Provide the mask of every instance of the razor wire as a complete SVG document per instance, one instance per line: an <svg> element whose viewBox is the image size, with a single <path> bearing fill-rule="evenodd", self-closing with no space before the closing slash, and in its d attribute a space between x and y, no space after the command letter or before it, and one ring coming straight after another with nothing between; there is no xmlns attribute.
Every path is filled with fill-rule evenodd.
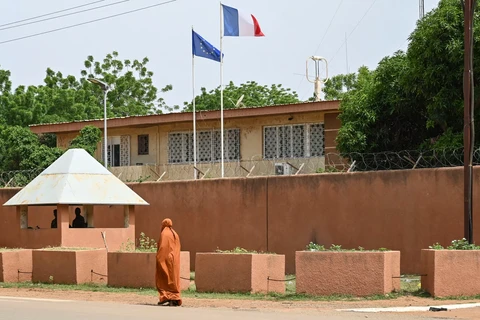
<svg viewBox="0 0 480 320"><path fill-rule="evenodd" d="M28 170L8 171L0 172L0 188L4 188L13 187L11 188L19 187L23 187L33 180L36 177L45 169L43 168L38 168L34 169Z"/></svg>
<svg viewBox="0 0 480 320"><path fill-rule="evenodd" d="M245 160L233 162L225 162L225 178L244 178L285 175L294 175L317 174L335 172L354 172L398 170L455 167L463 166L464 149L448 149L439 151L431 150L425 151L407 150L395 152L361 153L328 153L321 157L278 159L265 159L260 155L254 157L250 160ZM220 162L210 162L208 163L198 163L195 169L192 163L176 164L155 164L119 167L110 167L109 170L123 182L137 182L153 181L160 182L164 181L193 180L196 173L196 178L201 180L221 177L221 167ZM17 187L24 187L43 171L43 167L29 170L0 172L0 188ZM480 165L480 149L474 150L473 165Z"/></svg>

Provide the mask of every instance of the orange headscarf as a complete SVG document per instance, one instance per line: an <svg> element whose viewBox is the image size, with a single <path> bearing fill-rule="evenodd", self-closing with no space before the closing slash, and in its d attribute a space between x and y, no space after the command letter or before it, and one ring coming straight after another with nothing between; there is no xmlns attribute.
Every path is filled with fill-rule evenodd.
<svg viewBox="0 0 480 320"><path fill-rule="evenodd" d="M161 231L163 231L165 227L170 227L170 229L173 225L172 220L168 218L164 219L162 222L162 226Z"/></svg>

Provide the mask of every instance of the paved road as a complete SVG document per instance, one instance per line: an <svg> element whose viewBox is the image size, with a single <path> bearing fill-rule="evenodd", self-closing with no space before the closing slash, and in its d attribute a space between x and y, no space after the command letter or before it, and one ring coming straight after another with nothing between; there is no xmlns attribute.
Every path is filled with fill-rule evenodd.
<svg viewBox="0 0 480 320"><path fill-rule="evenodd" d="M166 307L135 305L130 305L111 303L84 302L76 301L34 299L9 297L0 297L0 320L22 320L26 319L39 320L109 320L140 319L144 320L157 319L172 319L185 320L189 319L204 320L230 319L235 320L255 319L266 320L308 320L312 319L323 320L376 319L400 320L405 319L436 319L409 314L400 314L380 313L374 314L326 311L314 314L307 314L287 312L268 312L210 308Z"/></svg>

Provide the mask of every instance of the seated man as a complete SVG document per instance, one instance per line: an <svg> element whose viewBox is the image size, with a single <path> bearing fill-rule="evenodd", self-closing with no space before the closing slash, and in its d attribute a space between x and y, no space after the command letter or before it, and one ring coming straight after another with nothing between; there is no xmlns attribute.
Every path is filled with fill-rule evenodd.
<svg viewBox="0 0 480 320"><path fill-rule="evenodd" d="M72 223L72 227L75 228L85 228L86 226L85 220L83 216L81 216L81 212L80 208L77 207L75 210L75 214L76 216Z"/></svg>
<svg viewBox="0 0 480 320"><path fill-rule="evenodd" d="M57 209L54 209L53 214L54 212L54 218L51 222L51 228L57 228Z"/></svg>

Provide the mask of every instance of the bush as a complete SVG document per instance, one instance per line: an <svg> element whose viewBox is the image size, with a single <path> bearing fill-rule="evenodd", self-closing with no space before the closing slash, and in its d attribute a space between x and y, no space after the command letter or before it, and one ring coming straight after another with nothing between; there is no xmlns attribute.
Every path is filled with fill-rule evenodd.
<svg viewBox="0 0 480 320"><path fill-rule="evenodd" d="M340 251L344 252L347 251L370 251L368 252L380 251L384 252L385 251L391 251L388 249L384 248L380 248L377 250L366 250L362 247L360 246L356 249L343 249L341 245L337 245L333 244L327 249L322 245L317 244L312 242L310 242L306 247L305 251L314 251L312 252L321 251L336 251L340 252Z"/></svg>
<svg viewBox="0 0 480 320"><path fill-rule="evenodd" d="M140 237L138 240L139 246L135 248L135 243L129 239L128 238L127 243L122 243L119 252L156 252L157 250L157 244L155 240L150 238L145 235L146 234L142 232L140 233Z"/></svg>
<svg viewBox="0 0 480 320"><path fill-rule="evenodd" d="M235 248L231 250L221 250L218 248L214 251L217 253L222 253L241 254L276 254L274 253L268 252L264 252L260 251L260 252L253 250L248 250L244 248L238 247Z"/></svg>
<svg viewBox="0 0 480 320"><path fill-rule="evenodd" d="M474 244L469 244L467 240L464 238L460 240L454 240L450 243L452 244L445 249L449 250L480 250L480 246L478 246ZM440 250L444 250L445 248L437 242L431 246L429 246L429 249Z"/></svg>

